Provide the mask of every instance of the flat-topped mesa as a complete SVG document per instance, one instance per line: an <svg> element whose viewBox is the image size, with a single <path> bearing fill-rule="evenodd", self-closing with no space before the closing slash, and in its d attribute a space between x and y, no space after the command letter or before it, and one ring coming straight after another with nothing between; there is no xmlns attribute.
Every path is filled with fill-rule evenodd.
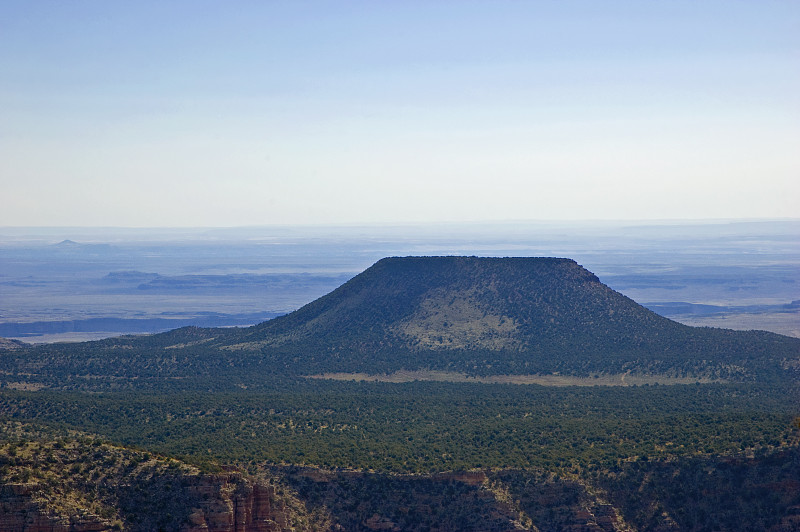
<svg viewBox="0 0 800 532"><path fill-rule="evenodd" d="M445 257L393 257L383 259L327 295L286 316L262 324L250 330L240 347L260 349L264 354L294 353L292 365L300 371L324 370L389 372L401 369L436 369L480 373L599 372L652 371L678 373L688 360L694 371L707 371L743 353L738 332L690 328L657 315L600 282L596 276L569 258L490 258L449 256Z"/></svg>
<svg viewBox="0 0 800 532"><path fill-rule="evenodd" d="M605 287L596 276L569 259L548 258L412 257L383 259L338 289L285 317L263 324L262 331L278 335L271 340L277 343L300 337L339 343L356 332L362 344L368 338L397 347L422 348L515 349L536 344L544 332L551 338L561 328L585 328L603 322L607 324L638 318L652 324L671 323Z"/></svg>

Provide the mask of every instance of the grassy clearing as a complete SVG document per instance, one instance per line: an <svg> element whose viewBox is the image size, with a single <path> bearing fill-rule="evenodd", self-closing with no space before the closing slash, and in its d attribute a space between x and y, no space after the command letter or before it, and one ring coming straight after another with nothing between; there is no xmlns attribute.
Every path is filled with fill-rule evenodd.
<svg viewBox="0 0 800 532"><path fill-rule="evenodd" d="M665 375L641 375L625 373L621 374L600 374L590 377L579 377L554 374L544 375L512 375L470 376L463 373L429 370L402 370L388 374L346 373L326 373L308 376L310 378L343 381L365 381L399 383L419 381L460 382L495 384L533 384L547 386L624 386L659 385L723 383L724 380L716 379L689 377L677 377Z"/></svg>

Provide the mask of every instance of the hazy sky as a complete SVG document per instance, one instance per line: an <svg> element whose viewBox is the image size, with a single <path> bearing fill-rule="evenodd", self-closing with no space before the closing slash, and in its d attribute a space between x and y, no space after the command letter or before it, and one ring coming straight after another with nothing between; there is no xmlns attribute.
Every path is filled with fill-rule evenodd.
<svg viewBox="0 0 800 532"><path fill-rule="evenodd" d="M800 2L742 1L384 1L356 2L57 1L3 0L0 6L0 225L217 226L272 224L541 219L627 219L800 217Z"/></svg>

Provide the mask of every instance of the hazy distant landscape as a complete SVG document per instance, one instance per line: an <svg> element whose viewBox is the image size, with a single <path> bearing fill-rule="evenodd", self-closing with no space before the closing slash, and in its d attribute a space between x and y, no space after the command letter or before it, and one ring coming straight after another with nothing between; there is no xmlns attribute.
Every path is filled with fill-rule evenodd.
<svg viewBox="0 0 800 532"><path fill-rule="evenodd" d="M800 532L800 121L799 2L472 1L468 2L40 2L0 1L0 192L0 532Z"/></svg>
<svg viewBox="0 0 800 532"><path fill-rule="evenodd" d="M596 274L605 283L660 314L689 325L765 330L800 337L800 221L718 222L693 223L531 223L448 224L358 227L275 227L224 229L92 229L0 228L0 336L35 342L95 339L123 334L156 332L184 326L247 326L290 312L328 292L383 257L415 255L538 256L569 257Z"/></svg>

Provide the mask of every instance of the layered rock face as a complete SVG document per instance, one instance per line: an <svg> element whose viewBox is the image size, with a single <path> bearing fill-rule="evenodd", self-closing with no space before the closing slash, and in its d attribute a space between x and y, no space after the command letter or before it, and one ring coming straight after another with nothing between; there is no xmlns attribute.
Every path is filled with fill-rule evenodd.
<svg viewBox="0 0 800 532"><path fill-rule="evenodd" d="M181 530L185 532L280 532L293 530L291 523L291 511L284 502L277 498L273 488L252 482L235 474L197 477L195 482L185 488L187 492L197 498L198 506L191 511L188 522Z"/></svg>

